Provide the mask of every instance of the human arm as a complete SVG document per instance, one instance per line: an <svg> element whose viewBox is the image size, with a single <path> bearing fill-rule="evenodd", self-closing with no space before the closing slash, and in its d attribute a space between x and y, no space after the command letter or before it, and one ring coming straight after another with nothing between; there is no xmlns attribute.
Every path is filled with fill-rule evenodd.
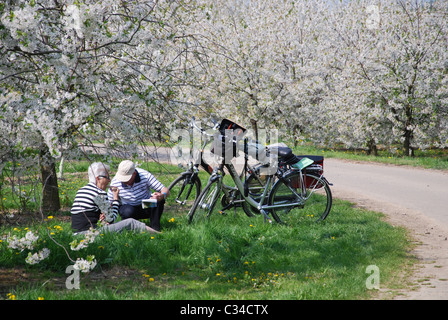
<svg viewBox="0 0 448 320"><path fill-rule="evenodd" d="M152 199L156 199L158 202L166 199L169 195L169 189L163 186L159 192L154 192L151 197Z"/></svg>

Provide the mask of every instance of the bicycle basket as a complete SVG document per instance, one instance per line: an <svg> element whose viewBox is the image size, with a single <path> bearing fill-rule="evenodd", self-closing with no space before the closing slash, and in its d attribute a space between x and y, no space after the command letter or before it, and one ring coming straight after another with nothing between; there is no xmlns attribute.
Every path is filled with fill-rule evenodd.
<svg viewBox="0 0 448 320"><path fill-rule="evenodd" d="M222 136L230 133L228 132L233 132L231 134L236 137L240 137L240 139L243 137L246 130L245 128L235 123L228 119L223 119L219 127L219 130Z"/></svg>
<svg viewBox="0 0 448 320"><path fill-rule="evenodd" d="M212 153L222 157L231 158L236 157L238 154L237 144L244 136L246 129L243 127L227 119L223 119L219 127L219 135L215 135L213 142L211 151Z"/></svg>

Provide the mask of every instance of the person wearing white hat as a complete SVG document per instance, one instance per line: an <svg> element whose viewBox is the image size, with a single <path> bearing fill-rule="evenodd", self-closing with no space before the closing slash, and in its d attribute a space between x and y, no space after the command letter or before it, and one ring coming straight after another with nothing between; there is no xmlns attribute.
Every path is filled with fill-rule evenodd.
<svg viewBox="0 0 448 320"><path fill-rule="evenodd" d="M135 163L129 160L124 160L119 164L117 172L111 183L111 188L108 194L113 195L112 189L117 188L119 189L120 202L119 213L122 219L132 218L137 220L150 218L150 227L160 232L160 219L164 209L165 198L169 195L169 190L149 172L141 168L136 168ZM158 202L155 207L147 208L143 208L141 200L154 199ZM156 192L151 192L152 189Z"/></svg>
<svg viewBox="0 0 448 320"><path fill-rule="evenodd" d="M109 175L110 169L109 165L99 162L95 162L90 165L88 169L89 183L78 190L71 209L72 223L72 228L75 234L84 234L91 228L99 228L100 232L120 232L124 230L145 231L152 233L157 233L159 232L147 226L142 222L132 219L128 219L117 222L116 221L119 204L119 190L115 188L112 192L112 196L107 197L106 191L111 179Z"/></svg>

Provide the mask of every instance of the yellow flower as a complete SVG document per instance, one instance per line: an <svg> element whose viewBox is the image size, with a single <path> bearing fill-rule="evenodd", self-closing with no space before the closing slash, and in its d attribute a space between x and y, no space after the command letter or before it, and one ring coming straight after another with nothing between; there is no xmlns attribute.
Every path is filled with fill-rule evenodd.
<svg viewBox="0 0 448 320"><path fill-rule="evenodd" d="M38 297L38 300L44 300L44 297Z"/></svg>
<svg viewBox="0 0 448 320"><path fill-rule="evenodd" d="M55 217L51 216L46 217L49 219L53 219Z"/></svg>
<svg viewBox="0 0 448 320"><path fill-rule="evenodd" d="M154 278L149 278L149 282L153 282L154 280Z"/></svg>

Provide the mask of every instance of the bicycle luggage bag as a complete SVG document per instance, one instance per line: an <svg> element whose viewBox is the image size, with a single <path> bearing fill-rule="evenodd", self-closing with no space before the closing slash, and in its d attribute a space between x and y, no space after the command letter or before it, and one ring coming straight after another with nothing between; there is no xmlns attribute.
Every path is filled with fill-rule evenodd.
<svg viewBox="0 0 448 320"><path fill-rule="evenodd" d="M324 157L323 156L303 155L298 155L300 156L296 156L299 161L303 158L308 158L314 161L315 162L306 168L306 172L313 173L314 173L319 176L323 174L324 161Z"/></svg>

